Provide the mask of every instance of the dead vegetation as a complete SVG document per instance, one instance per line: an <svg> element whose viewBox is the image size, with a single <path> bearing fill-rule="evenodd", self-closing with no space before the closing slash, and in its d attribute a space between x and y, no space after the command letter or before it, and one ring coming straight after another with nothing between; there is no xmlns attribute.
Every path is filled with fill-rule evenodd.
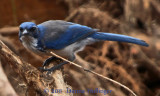
<svg viewBox="0 0 160 96"><path fill-rule="evenodd" d="M65 20L89 26L95 28L100 29L100 31L105 32L124 34L140 38L148 42L150 46L148 48L139 46L138 45L107 41L94 44L87 46L84 51L78 53L77 59L75 62L83 66L88 69L90 69L103 75L111 78L125 85L131 89L139 96L160 96L160 61L160 38L159 40L160 32L160 1L158 0L57 0L58 5L64 5L68 7L67 9L56 7L59 11L69 14L65 19ZM71 65L65 65L63 71L64 79L66 84L70 85L74 90L82 90L93 89L97 88L105 90L111 90L113 91L107 95L112 96L130 96L131 94L123 88L105 80L88 73ZM0 34L2 35L0 38L5 44L21 58L25 61L31 64L36 68L41 67L42 62L46 59L31 53L27 51L18 40L18 31L16 27L12 32L10 27L5 29L0 29ZM18 86L24 84L23 79L17 75L15 71L10 69L10 65L3 60L2 64L6 74L17 94L21 95L25 95L26 90L26 86ZM91 94L87 93L82 94L78 93L72 95L77 96L81 96L83 95L88 96L101 96L105 95L101 93L95 94ZM30 96L33 96L34 92L29 92ZM51 2L45 1L46 4ZM46 17L46 20L51 18Z"/></svg>

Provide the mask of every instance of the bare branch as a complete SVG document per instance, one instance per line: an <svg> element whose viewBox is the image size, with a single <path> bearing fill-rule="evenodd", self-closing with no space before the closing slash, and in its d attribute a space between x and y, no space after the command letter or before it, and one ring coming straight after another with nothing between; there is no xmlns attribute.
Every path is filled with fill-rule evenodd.
<svg viewBox="0 0 160 96"><path fill-rule="evenodd" d="M17 34L19 29L19 27L5 27L0 29L0 34L8 34L6 35L10 34L8 35L13 34Z"/></svg>
<svg viewBox="0 0 160 96"><path fill-rule="evenodd" d="M15 91L12 87L7 78L5 74L1 65L1 60L0 62L0 78L1 76L0 81L0 96L18 96Z"/></svg>
<svg viewBox="0 0 160 96"><path fill-rule="evenodd" d="M1 40L0 43L0 59L6 62L5 63L5 64L9 64L13 69L15 72L19 74L19 76L22 76L29 90L30 88L34 90L31 91L37 94L45 96L53 94L51 90L54 89L58 89L62 90L62 92L56 93L54 93L54 96L60 96L58 95L67 96L72 96L72 94L70 94L66 93L66 89L68 86L69 85L65 84L62 73L60 70L58 70L53 73L49 76L42 73L34 67L31 65L27 63L22 60L17 56L10 50L8 48Z"/></svg>

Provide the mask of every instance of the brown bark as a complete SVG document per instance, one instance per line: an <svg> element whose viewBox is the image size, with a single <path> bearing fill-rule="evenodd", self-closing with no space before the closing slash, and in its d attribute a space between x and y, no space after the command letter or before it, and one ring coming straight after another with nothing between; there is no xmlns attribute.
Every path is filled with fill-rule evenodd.
<svg viewBox="0 0 160 96"><path fill-rule="evenodd" d="M0 63L0 96L17 96L16 92L15 91L12 87L5 74L1 64L1 60Z"/></svg>
<svg viewBox="0 0 160 96"><path fill-rule="evenodd" d="M63 96L72 96L72 94L69 94L65 92L66 88L69 87L67 84L65 84L62 73L62 71L58 70L54 72L49 75L44 74L46 73L41 73L41 72L31 65L27 63L22 60L16 55L1 41L0 42L0 59L3 61L5 61L5 64L9 64L17 74L22 77L27 86L28 89L27 94L31 94L30 93L38 95L48 96L52 94L53 94L52 92L51 94L51 89L59 89L63 91L55 94L54 92L54 96L62 95ZM33 90L30 90L31 89Z"/></svg>

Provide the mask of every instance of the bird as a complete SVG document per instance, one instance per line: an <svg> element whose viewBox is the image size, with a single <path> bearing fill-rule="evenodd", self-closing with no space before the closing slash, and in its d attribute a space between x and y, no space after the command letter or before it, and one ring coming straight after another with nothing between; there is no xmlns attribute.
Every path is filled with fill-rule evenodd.
<svg viewBox="0 0 160 96"><path fill-rule="evenodd" d="M50 65L49 64L54 60L58 60L57 59L61 60L61 59L51 55L47 52L53 52L58 55L71 61L74 61L76 58L75 54L80 51L82 51L85 47L87 45L100 41L114 41L131 43L143 46L149 46L146 42L140 39L125 35L112 33L103 32L99 32L99 30L83 25L81 25L77 23L69 22L61 20L49 20L37 25L35 23L31 22L24 22L20 24L19 29L19 39L25 48L41 56L46 55L51 57L48 58L43 62L42 69L45 71L51 72L55 70L60 69L63 65L69 63L65 61L57 65L47 69L43 67Z"/></svg>

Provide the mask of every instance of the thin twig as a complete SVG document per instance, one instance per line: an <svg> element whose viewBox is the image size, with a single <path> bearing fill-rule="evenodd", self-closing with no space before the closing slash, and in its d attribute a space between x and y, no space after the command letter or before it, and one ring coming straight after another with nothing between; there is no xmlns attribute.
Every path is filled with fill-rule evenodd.
<svg viewBox="0 0 160 96"><path fill-rule="evenodd" d="M73 65L79 68L84 70L85 71L89 72L98 76L102 78L117 84L124 88L134 95L135 96L137 96L131 89L124 85L114 80L100 74L88 69L86 69L79 65L64 58L52 52L48 52L51 54L54 56L55 56Z"/></svg>

